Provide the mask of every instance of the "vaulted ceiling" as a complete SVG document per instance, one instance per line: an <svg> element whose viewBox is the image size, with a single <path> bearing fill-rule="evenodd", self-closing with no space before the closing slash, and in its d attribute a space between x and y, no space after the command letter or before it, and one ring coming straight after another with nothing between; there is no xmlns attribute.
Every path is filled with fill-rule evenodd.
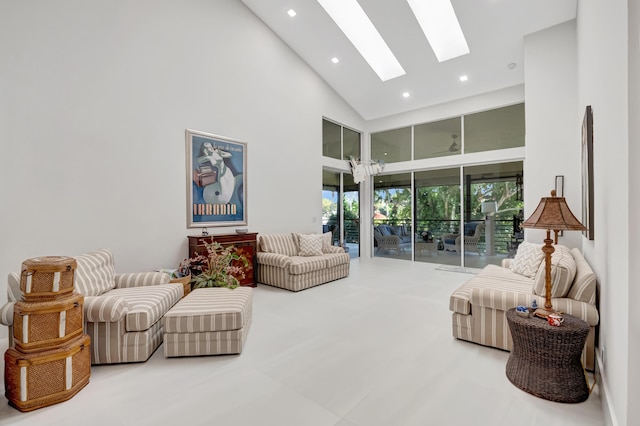
<svg viewBox="0 0 640 426"><path fill-rule="evenodd" d="M406 75L383 82L375 73L316 0L241 0L251 10L288 45L349 104L365 119L370 120L459 99L524 83L524 54L523 41L525 36L572 19L576 17L577 0L451 0L470 50L469 54L440 63L437 60L406 0L357 0L405 70ZM290 17L286 12L292 8L296 11L296 17ZM469 76L467 81L459 81L462 75ZM335 57L340 60L336 65L330 60ZM403 97L404 92L409 93L409 97Z"/></svg>

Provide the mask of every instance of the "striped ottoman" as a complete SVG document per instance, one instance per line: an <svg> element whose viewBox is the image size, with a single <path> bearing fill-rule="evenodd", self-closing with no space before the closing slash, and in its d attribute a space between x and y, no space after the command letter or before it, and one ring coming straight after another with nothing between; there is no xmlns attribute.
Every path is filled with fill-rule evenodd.
<svg viewBox="0 0 640 426"><path fill-rule="evenodd" d="M253 289L249 287L238 287L232 290L225 288L209 288L195 289L171 308L164 316L164 356L171 357L229 354L237 354L241 352L251 323Z"/></svg>

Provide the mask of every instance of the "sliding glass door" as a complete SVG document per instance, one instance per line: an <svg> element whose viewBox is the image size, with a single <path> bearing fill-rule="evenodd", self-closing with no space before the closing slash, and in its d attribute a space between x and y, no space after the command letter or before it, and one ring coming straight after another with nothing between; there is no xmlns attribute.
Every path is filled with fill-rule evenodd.
<svg viewBox="0 0 640 426"><path fill-rule="evenodd" d="M448 169L414 172L415 216L416 231L415 248L415 260L430 263L443 263L455 265L460 265L461 251L457 245L458 241L460 222L460 167Z"/></svg>
<svg viewBox="0 0 640 426"><path fill-rule="evenodd" d="M360 196L359 185L354 183L352 175L324 169L323 174L322 207L323 211L322 219L323 232L333 232L333 245L341 246L349 253L352 258L360 256L360 234L359 230L360 214Z"/></svg>
<svg viewBox="0 0 640 426"><path fill-rule="evenodd" d="M374 256L389 257L407 260L412 260L412 235L413 231L412 218L412 208L411 173L404 173L400 174L374 176L373 203L373 228Z"/></svg>

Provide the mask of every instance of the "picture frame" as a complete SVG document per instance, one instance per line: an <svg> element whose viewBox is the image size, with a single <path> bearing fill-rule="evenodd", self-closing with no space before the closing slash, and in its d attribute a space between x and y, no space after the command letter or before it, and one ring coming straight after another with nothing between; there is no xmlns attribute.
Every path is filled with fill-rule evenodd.
<svg viewBox="0 0 640 426"><path fill-rule="evenodd" d="M557 197L564 197L564 176L562 175L558 175L556 176L555 177L555 192ZM561 230L559 231L555 231L557 232L559 236L564 236L564 232L565 231Z"/></svg>
<svg viewBox="0 0 640 426"><path fill-rule="evenodd" d="M562 175L557 175L555 178L555 188L556 196L559 197L564 197L564 176Z"/></svg>
<svg viewBox="0 0 640 426"><path fill-rule="evenodd" d="M591 106L586 106L582 126L582 223L588 229L582 233L590 240L594 240L594 172L593 133L593 111Z"/></svg>
<svg viewBox="0 0 640 426"><path fill-rule="evenodd" d="M246 142L231 138L189 129L185 133L186 142L187 222L187 228L201 228L231 226L241 226L247 224L247 146Z"/></svg>

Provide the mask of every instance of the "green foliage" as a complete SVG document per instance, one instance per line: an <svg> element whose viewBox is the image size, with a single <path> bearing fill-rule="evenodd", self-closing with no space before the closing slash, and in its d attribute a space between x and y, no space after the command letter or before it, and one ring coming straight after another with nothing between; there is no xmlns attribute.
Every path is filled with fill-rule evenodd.
<svg viewBox="0 0 640 426"><path fill-rule="evenodd" d="M252 268L247 258L236 250L234 246L223 246L215 241L211 243L204 242L207 251L207 255L196 254L192 257L184 260L179 266L178 270L190 270L192 273L191 283L193 288L225 287L233 289L239 286L239 278L243 279L245 276L244 270ZM243 266L236 266L239 261Z"/></svg>

